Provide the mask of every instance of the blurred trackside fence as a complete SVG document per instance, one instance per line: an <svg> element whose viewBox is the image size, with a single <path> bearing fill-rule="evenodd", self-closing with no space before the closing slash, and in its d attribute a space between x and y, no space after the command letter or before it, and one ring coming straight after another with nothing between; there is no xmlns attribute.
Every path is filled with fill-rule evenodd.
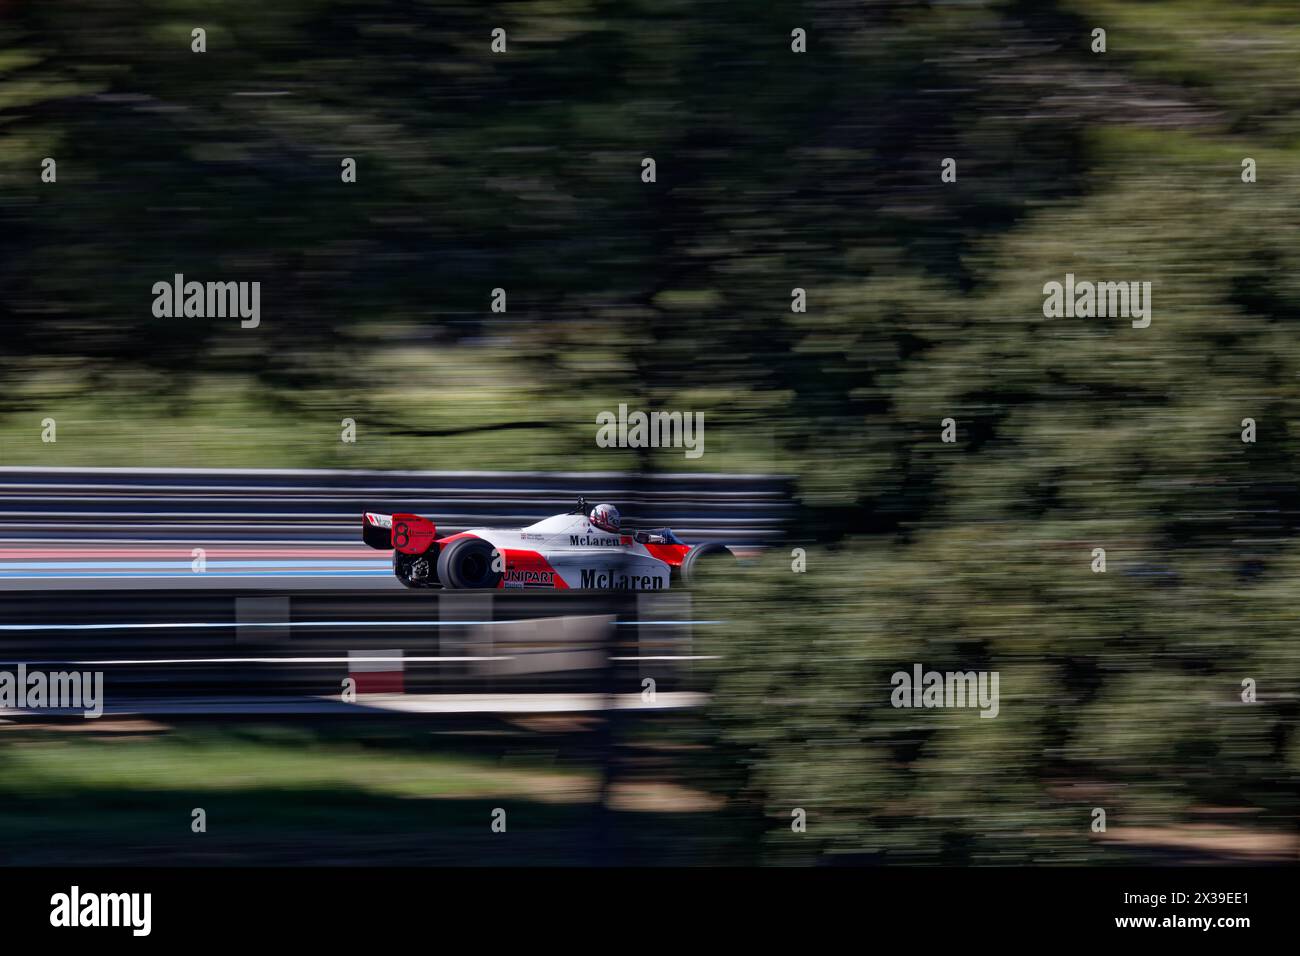
<svg viewBox="0 0 1300 956"><path fill-rule="evenodd" d="M477 526L520 526L572 508L579 497L617 504L630 527L668 526L686 539L759 546L780 538L791 513L789 479L775 475L494 472L403 472L303 470L63 469L0 467L0 541L136 540L141 541L271 541L356 543L362 511L408 511L430 516L447 533Z"/></svg>
<svg viewBox="0 0 1300 956"><path fill-rule="evenodd" d="M694 634L711 623L694 620L690 593L402 592L360 595L340 590L251 595L235 590L163 591L107 591L17 592L0 597L0 669L104 671L105 713L353 713L373 709L393 713L552 712L693 707L702 702Z"/></svg>

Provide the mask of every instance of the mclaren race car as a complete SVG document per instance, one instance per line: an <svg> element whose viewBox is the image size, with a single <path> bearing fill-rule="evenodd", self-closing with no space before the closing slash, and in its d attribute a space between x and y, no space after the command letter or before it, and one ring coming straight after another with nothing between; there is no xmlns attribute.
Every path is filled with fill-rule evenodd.
<svg viewBox="0 0 1300 956"><path fill-rule="evenodd" d="M363 513L362 540L373 549L392 550L394 572L399 581L408 588L486 589L509 588L624 590L666 590L672 585L696 583L704 573L735 566L735 555L719 543L685 544L668 528L639 531L623 530L617 510L607 503L591 507L582 498L575 509L518 529L478 528L439 538L434 521L414 514Z"/></svg>

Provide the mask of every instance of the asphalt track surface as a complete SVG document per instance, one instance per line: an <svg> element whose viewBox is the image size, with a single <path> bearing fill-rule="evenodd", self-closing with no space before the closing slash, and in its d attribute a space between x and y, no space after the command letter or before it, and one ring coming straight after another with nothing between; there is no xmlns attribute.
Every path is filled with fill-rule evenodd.
<svg viewBox="0 0 1300 956"><path fill-rule="evenodd" d="M97 671L104 675L104 714L357 716L543 713L694 707L702 702L698 669L711 658L696 649L696 635L721 623L693 614L690 593L408 592L392 578L390 554L367 548L357 540L363 510L419 512L435 519L442 533L483 525L521 525L571 508L579 495L617 503L631 527L669 526L689 541L720 539L742 553L779 541L789 510L783 481L765 476L682 476L439 474L348 472L161 471L0 469L0 670ZM6 711L4 718L39 719L76 715L45 709ZM348 701L339 693L346 680L359 680L362 693ZM196 573L194 548L203 549L204 570ZM648 677L658 688L650 699L642 693Z"/></svg>

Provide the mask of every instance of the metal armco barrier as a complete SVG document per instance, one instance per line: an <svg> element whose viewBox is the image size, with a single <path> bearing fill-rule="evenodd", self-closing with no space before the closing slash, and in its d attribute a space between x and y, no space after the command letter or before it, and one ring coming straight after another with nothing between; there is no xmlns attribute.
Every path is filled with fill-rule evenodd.
<svg viewBox="0 0 1300 956"><path fill-rule="evenodd" d="M317 542L356 542L362 511L408 511L426 515L448 532L479 526L518 526L572 508L578 497L615 503L631 526L669 526L689 540L717 540L725 543L761 545L780 537L790 512L788 479L775 475L671 474L643 476L619 473L436 472L78 469L0 468L0 541L136 541Z"/></svg>
<svg viewBox="0 0 1300 956"><path fill-rule="evenodd" d="M280 701L284 712L311 712L340 701L348 679L361 691L398 695L621 695L635 698L647 685L670 700L697 693L691 635L696 627L688 593L656 595L519 592L397 592L381 594L317 591L249 595L239 590L84 591L15 592L0 599L0 670L103 671L107 712L147 712L164 702L191 713L238 712L241 700L253 709L269 700ZM204 702L221 701L221 708L205 709Z"/></svg>

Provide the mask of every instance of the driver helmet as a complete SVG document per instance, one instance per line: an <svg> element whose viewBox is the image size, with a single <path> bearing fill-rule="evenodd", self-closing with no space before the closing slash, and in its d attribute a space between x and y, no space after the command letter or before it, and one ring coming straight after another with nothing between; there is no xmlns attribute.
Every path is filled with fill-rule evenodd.
<svg viewBox="0 0 1300 956"><path fill-rule="evenodd" d="M590 512L589 519L592 525L607 532L618 533L620 528L620 516L617 508L609 504L599 504Z"/></svg>

